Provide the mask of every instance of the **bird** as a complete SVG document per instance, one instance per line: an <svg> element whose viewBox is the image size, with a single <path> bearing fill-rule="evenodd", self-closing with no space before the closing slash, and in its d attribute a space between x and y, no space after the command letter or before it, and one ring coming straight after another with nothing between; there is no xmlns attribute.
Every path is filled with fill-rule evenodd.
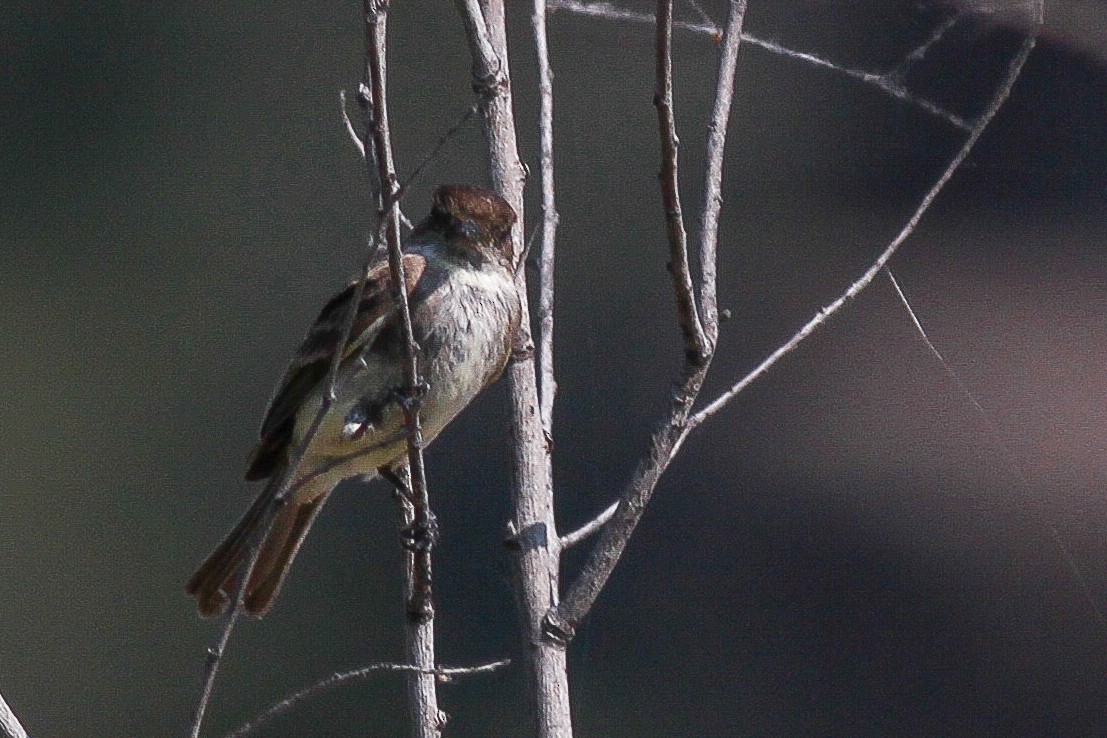
<svg viewBox="0 0 1107 738"><path fill-rule="evenodd" d="M270 400L244 478L269 481L242 518L197 570L186 585L203 618L226 613L240 569L249 562L253 542L270 517L267 512L289 476L287 496L260 544L260 551L244 591L242 610L257 619L269 613L306 534L335 487L345 479L380 474L392 480L406 461L407 435L404 412L404 335L387 258L380 255L370 264L347 342L343 342L347 318L363 277L354 279L326 303L299 346ZM405 280L423 395L419 405L424 443L428 443L484 389L500 376L509 361L522 310L512 257L511 234L517 214L497 193L475 186L451 185L435 188L430 214L415 226L402 248ZM314 423L328 388L333 356L342 349L332 403L297 460L293 458Z"/></svg>

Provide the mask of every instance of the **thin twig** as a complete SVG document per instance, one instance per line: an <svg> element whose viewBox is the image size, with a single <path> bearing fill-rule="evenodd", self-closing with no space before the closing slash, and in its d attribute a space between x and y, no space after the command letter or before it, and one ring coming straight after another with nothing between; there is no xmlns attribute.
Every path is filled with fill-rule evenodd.
<svg viewBox="0 0 1107 738"><path fill-rule="evenodd" d="M736 43L726 43L726 36L721 49L713 110L708 129L703 207L701 219L700 244L701 284L700 296L706 340L713 351L718 336L719 324L716 271L719 219L723 198L722 194L723 166L728 125L732 106L742 22L747 6L746 0L730 2L730 14L726 33L735 34Z"/></svg>
<svg viewBox="0 0 1107 738"><path fill-rule="evenodd" d="M971 124L963 118L924 98L914 95L896 80L898 75L865 71L840 65L818 55L794 50L777 43L748 34L742 34L742 41L778 55L815 66L828 69L875 87L890 96L915 106L957 128L967 131L971 129ZM582 2L578 0L548 0L548 8L555 10L564 10L574 13L616 21L650 24L654 23L653 16L623 9L604 2ZM721 30L713 24L675 21L672 26L718 39Z"/></svg>
<svg viewBox="0 0 1107 738"><path fill-rule="evenodd" d="M588 522L577 529L562 536L560 541L562 550L570 548L586 540L591 536L598 532L614 515L619 505L618 500L598 515Z"/></svg>
<svg viewBox="0 0 1107 738"><path fill-rule="evenodd" d="M410 172L402 184L402 191L409 187L417 180L427 165L436 159L446 145L468 122L477 111L478 105L473 102L460 117L438 140L429 153L424 156Z"/></svg>
<svg viewBox="0 0 1107 738"><path fill-rule="evenodd" d="M721 29L718 28L711 17L701 5L695 0L687 0L687 3L692 9L704 24L716 28L718 34L721 36ZM678 24L674 21L674 25Z"/></svg>
<svg viewBox="0 0 1107 738"><path fill-rule="evenodd" d="M889 267L885 267L885 272L923 342L943 370L974 409L986 426L988 433L999 446L1016 478L1018 488L1029 508L1037 514L1061 556L1099 627L1101 634L1107 635L1107 618L1095 596L1084 572L1057 527L1048 518L1034 494L1031 485L1018 461L1018 457L1004 439L999 426L960 376L946 360L927 334L904 292Z"/></svg>
<svg viewBox="0 0 1107 738"><path fill-rule="evenodd" d="M355 129L347 113L345 90L339 90L342 116L348 134L357 148L363 161L365 157L365 144L360 135ZM401 224L409 231L413 230L413 225L401 209L399 212L399 217ZM432 157L437 154L440 149L440 145L426 158L422 164L429 162ZM418 173L421 166L414 172Z"/></svg>
<svg viewBox="0 0 1107 738"><path fill-rule="evenodd" d="M661 145L661 165L659 175L664 206L670 255L669 268L672 276L677 307L678 321L683 336L685 354L698 365L707 359L708 345L697 309L689 264L687 238L679 190L679 144L673 107L672 46L673 0L658 0L655 41L656 83L654 102L657 114Z"/></svg>
<svg viewBox="0 0 1107 738"><path fill-rule="evenodd" d="M224 738L241 738L255 732L275 718L290 711L294 707L305 700L315 697L352 681L366 679L380 672L411 672L429 675L444 680L456 677L489 673L507 666L512 662L506 659L474 667L444 667L427 670L411 664L385 663L378 663L347 672L337 672L303 689L276 703L232 732L226 734Z"/></svg>
<svg viewBox="0 0 1107 738"><path fill-rule="evenodd" d="M546 0L533 0L532 24L539 70L539 88L540 104L539 119L542 204L542 242L540 258L538 370L540 394L540 411L543 429L548 440L553 438L553 409L557 388L554 369L554 304L555 288L554 277L556 238L559 216L556 210L553 147L553 73L550 67L546 26Z"/></svg>
<svg viewBox="0 0 1107 738"><path fill-rule="evenodd" d="M430 533L433 523L422 453L423 441L417 400L422 382L419 370L401 248L398 198L400 193L391 147L386 87L387 0L364 0L366 57L365 82L369 89L372 108L366 139L371 139L377 167L369 176L376 174L382 193L387 193L382 201L387 210L378 210L378 218L383 219L394 295L403 341L404 400L402 404L407 430L407 455L412 502L414 507L413 530ZM410 588L406 605L405 631L410 662L423 669L432 669L434 662L434 646L431 554L432 538L428 537L411 555L411 566L405 569L411 573ZM434 678L422 672L409 676L409 706L412 722L412 734L417 738L433 738L440 737L443 717L438 709Z"/></svg>
<svg viewBox="0 0 1107 738"><path fill-rule="evenodd" d="M686 351L682 376L671 396L669 409L651 438L647 455L640 461L630 482L621 494L618 506L611 518L603 527L599 538L583 568L558 607L550 610L543 620L548 637L564 642L571 640L580 622L589 612L618 562L660 479L677 451L684 436L686 422L705 379L715 348L711 343L699 361ZM715 156L722 157L731 95L724 87L733 86L733 62L742 38L741 32L746 4L744 0L731 0L726 27L721 41L719 77L711 123L711 136L709 147ZM709 195L721 186L721 166L709 167L705 191ZM671 23L671 15L659 4L658 25ZM714 263L705 266L704 273L713 283L706 288L713 296ZM717 229L717 216L708 218L709 199L705 204L704 222ZM713 261L715 253L712 247L706 253ZM666 53L663 45L659 43L658 54ZM667 133L663 127L661 133L663 140ZM701 294L706 287L701 283Z"/></svg>
<svg viewBox="0 0 1107 738"><path fill-rule="evenodd" d="M1 694L0 696L0 735L3 738L28 738L28 734Z"/></svg>
<svg viewBox="0 0 1107 738"><path fill-rule="evenodd" d="M371 237L368 253L363 271L345 319L341 338L331 359L326 390L321 396L320 406L303 436L290 455L288 463L279 473L278 489L264 513L251 541L245 565L240 570L228 611L223 618L221 630L214 644L208 648L201 680L200 693L189 728L189 738L199 738L207 707L210 701L216 677L230 637L241 613L250 577L260 558L263 542L268 535L278 512L296 486L295 481L307 452L334 401L338 367L349 341L356 312L366 285L375 245Z"/></svg>
<svg viewBox="0 0 1107 738"><path fill-rule="evenodd" d="M927 53L944 38L946 34L961 18L961 9L954 9L950 16L935 29L927 40L911 51L905 58L899 69L900 73L905 72L912 65L924 59Z"/></svg>
<svg viewBox="0 0 1107 738"><path fill-rule="evenodd" d="M785 343L780 346L748 374L688 420L685 433L689 433L716 413L784 356L788 354L846 304L868 286L896 252L900 246L913 232L924 214L963 162L1009 95L1013 86L1036 43L1037 29L1025 40L1019 52L1012 61L1003 81L988 107L973 126L971 133L942 173L923 198L905 225L874 262L842 295L821 310Z"/></svg>
<svg viewBox="0 0 1107 738"><path fill-rule="evenodd" d="M340 108L344 124L348 134L359 152L360 158L365 159L365 145L350 119L347 110L345 90L339 90L340 102Z"/></svg>

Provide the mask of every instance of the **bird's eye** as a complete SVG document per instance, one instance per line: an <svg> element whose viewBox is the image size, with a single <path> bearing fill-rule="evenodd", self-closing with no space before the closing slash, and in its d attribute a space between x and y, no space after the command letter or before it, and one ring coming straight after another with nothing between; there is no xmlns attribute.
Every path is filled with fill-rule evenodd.
<svg viewBox="0 0 1107 738"><path fill-rule="evenodd" d="M478 240L480 236L480 228L473 220L465 219L458 222L456 229L458 235L468 240Z"/></svg>

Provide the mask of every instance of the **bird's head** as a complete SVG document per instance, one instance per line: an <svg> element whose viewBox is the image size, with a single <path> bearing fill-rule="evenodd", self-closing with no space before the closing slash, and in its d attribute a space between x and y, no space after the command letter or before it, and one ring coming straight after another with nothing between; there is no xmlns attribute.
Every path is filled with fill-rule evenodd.
<svg viewBox="0 0 1107 738"><path fill-rule="evenodd" d="M510 205L495 192L474 186L448 185L435 189L432 208L429 216L415 227L413 235L417 237L430 234L439 235L465 255L482 257L508 265L511 261L511 232L516 220L516 214Z"/></svg>

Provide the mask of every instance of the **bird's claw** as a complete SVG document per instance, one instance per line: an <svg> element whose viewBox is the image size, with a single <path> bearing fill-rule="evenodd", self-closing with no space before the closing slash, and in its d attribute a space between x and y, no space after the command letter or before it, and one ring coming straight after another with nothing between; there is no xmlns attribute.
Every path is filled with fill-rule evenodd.
<svg viewBox="0 0 1107 738"><path fill-rule="evenodd" d="M403 528L400 533L402 546L407 550L416 553L430 551L439 539L439 527L435 516L428 512L425 521L417 522Z"/></svg>

